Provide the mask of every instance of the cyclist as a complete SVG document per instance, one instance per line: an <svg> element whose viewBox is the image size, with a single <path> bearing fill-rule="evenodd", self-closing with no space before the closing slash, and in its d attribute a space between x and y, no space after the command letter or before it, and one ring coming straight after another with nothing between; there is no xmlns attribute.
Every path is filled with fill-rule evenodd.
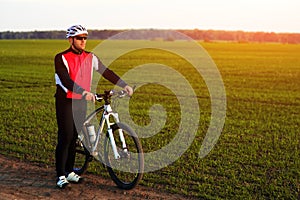
<svg viewBox="0 0 300 200"><path fill-rule="evenodd" d="M92 79L92 72L95 70L112 83L121 87L131 96L134 90L129 86L117 75L112 71L103 65L103 64L96 55L85 50L88 32L82 25L74 25L67 29L66 36L70 44L69 48L55 56L55 73L56 87L57 85L55 96L56 114L58 129L58 141L55 154L57 179L57 185L59 188L63 188L68 185L69 182L78 183L82 181L82 177L74 173L73 168L75 160L75 153L76 141L78 134L82 127L78 125L82 125L86 114L87 105L86 101L95 101L94 95L90 92Z"/></svg>

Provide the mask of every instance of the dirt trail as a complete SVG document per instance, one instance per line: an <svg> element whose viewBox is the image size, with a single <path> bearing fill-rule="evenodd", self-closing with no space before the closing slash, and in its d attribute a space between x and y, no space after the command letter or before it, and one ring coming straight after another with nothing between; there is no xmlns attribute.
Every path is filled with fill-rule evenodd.
<svg viewBox="0 0 300 200"><path fill-rule="evenodd" d="M132 190L128 191L118 189L111 180L105 180L98 176L86 173L84 182L80 184L73 184L62 190L55 187L55 169L42 167L36 164L26 162L22 162L13 158L6 157L0 154L0 200L8 200L17 199L15 200L29 199L33 200L38 199L66 199L70 200L73 199L93 199L97 200L106 199L104 200L113 199L111 200L120 199L128 200L137 199L187 199L183 196L162 192L158 190L141 186L138 186Z"/></svg>

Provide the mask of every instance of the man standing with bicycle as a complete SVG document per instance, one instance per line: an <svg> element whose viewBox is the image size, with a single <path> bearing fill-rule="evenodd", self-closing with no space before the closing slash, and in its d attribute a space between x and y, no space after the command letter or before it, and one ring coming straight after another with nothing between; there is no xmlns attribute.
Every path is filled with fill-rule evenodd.
<svg viewBox="0 0 300 200"><path fill-rule="evenodd" d="M56 115L58 127L58 141L55 154L57 179L57 185L59 188L63 188L69 184L69 182L78 183L82 181L82 179L79 175L75 174L73 170L75 158L76 141L86 114L87 105L86 101L91 101L95 102L95 98L94 94L90 92L91 87L93 70L95 70L112 83L121 87L131 96L134 90L129 86L117 75L112 71L105 67L96 55L90 52L85 51L86 44L88 33L84 27L80 25L74 25L67 30L66 37L70 44L70 48L60 53L55 56L55 78L57 87L55 96L56 102Z"/></svg>

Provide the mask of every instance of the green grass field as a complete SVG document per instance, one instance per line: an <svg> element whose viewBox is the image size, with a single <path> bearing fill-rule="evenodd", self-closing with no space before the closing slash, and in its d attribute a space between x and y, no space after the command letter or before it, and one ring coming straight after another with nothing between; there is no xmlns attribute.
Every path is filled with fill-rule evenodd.
<svg viewBox="0 0 300 200"><path fill-rule="evenodd" d="M145 174L141 184L146 186L159 188L193 197L211 199L221 198L236 199L298 199L300 195L300 136L299 132L300 120L300 45L272 44L201 43L215 62L222 76L226 90L227 104L226 120L221 136L212 151L201 160L198 153L210 121L210 103L209 93L202 78L196 75L192 69L182 67L182 61L170 54L155 51L150 49L122 56L110 66L117 74L121 75L138 65L153 62L158 62L172 67L184 75L190 82L198 98L201 112L197 134L195 139L187 151L173 164L158 171ZM56 125L54 101L55 86L54 79L54 67L53 62L55 54L69 47L67 41L59 40L0 40L0 83L1 87L0 104L1 113L0 138L0 153L26 160L54 166L54 153L56 142ZM138 90L132 99L130 105L131 113L135 122L141 125L146 125L149 121L148 109L154 104L162 104L167 112L167 123L160 133L141 142L146 153L162 147L170 142L177 130L180 117L177 112L179 108L178 102L173 93L162 86L149 84ZM107 81L103 81L98 90L113 87ZM88 41L88 49L92 50L100 41ZM106 176L102 169L101 176ZM92 166L90 171L95 173Z"/></svg>

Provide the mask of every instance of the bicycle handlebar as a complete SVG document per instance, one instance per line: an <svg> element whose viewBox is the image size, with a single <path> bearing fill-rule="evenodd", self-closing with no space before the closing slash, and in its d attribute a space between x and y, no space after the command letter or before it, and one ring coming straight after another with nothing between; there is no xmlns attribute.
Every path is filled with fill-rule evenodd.
<svg viewBox="0 0 300 200"><path fill-rule="evenodd" d="M104 100L106 101L112 97L113 96L117 96L118 98L122 98L129 95L127 93L125 90L118 91L114 90L105 90L104 93L101 94L97 94L96 92L95 96L95 100L100 102L100 101Z"/></svg>

